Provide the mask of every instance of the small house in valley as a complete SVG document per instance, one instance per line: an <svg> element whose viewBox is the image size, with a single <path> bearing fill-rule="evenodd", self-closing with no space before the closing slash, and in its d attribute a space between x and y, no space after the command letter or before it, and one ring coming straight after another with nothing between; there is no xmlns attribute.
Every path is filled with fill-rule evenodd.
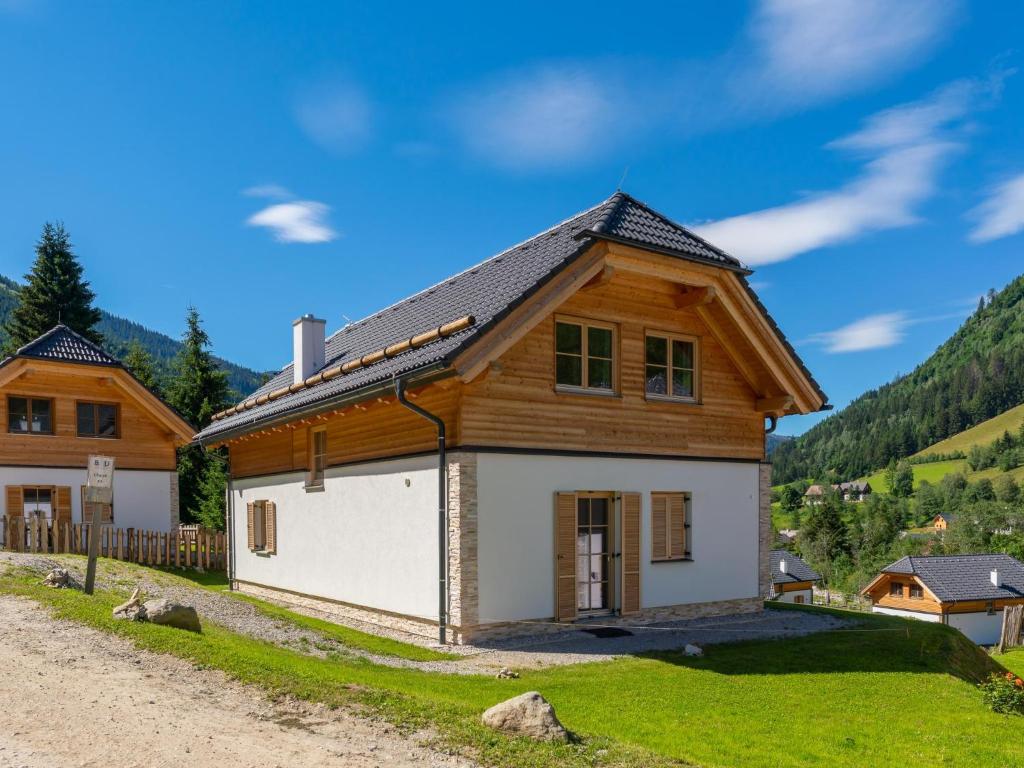
<svg viewBox="0 0 1024 768"><path fill-rule="evenodd" d="M108 455L115 459L113 503L100 509L103 524L167 532L179 524L176 448L191 441L194 430L179 415L132 376L117 359L66 326L60 324L0 362L0 404L4 428L0 436L0 476L4 489L5 536L20 525L16 521L39 520L79 523L92 520L92 508L84 500L87 459L92 454Z"/></svg>
<svg viewBox="0 0 1024 768"><path fill-rule="evenodd" d="M905 557L886 567L861 593L871 599L874 612L943 623L958 629L974 642L985 645L996 643L999 639L1003 610L1008 606L1024 604L1024 564L1006 554L980 554L970 555L922 557Z"/></svg>
<svg viewBox="0 0 1024 768"><path fill-rule="evenodd" d="M772 550L771 555L772 585L772 598L778 601L797 604L811 604L813 600L813 585L822 578L801 558L793 553L786 550Z"/></svg>
<svg viewBox="0 0 1024 768"><path fill-rule="evenodd" d="M869 483L865 481L855 481L851 482L844 482L832 487L839 492L844 500L856 503L862 502L872 493L872 489Z"/></svg>
<svg viewBox="0 0 1024 768"><path fill-rule="evenodd" d="M932 519L931 526L938 532L943 532L948 530L949 526L954 522L955 516L948 513L939 513Z"/></svg>
<svg viewBox="0 0 1024 768"><path fill-rule="evenodd" d="M754 293L741 262L624 193L620 193L452 277L326 336L324 319L303 315L292 326L292 359L269 383L214 418L197 440L229 449L230 580L235 588L450 641L463 642L589 617L684 617L759 610L771 587L771 469L765 458L765 432L781 417L826 408L825 396Z"/></svg>
<svg viewBox="0 0 1024 768"><path fill-rule="evenodd" d="M814 505L822 503L826 492L824 486L817 484L812 484L807 489L804 494L803 500L805 505Z"/></svg>

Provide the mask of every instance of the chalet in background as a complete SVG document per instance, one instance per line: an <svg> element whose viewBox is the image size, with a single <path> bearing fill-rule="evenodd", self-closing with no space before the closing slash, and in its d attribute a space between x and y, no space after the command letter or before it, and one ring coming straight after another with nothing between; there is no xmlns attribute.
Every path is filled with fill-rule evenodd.
<svg viewBox="0 0 1024 768"><path fill-rule="evenodd" d="M999 640L1003 611L1007 606L1024 604L1024 564L1005 554L966 555L926 557L905 557L889 565L861 592L873 602L873 612L902 616L946 624L958 629L974 642L985 645L994 644Z"/></svg>
<svg viewBox="0 0 1024 768"><path fill-rule="evenodd" d="M0 362L0 407L5 428L0 436L0 480L4 486L6 520L39 518L77 523L92 520L83 498L87 460L90 453L115 457L114 503L101 509L102 521L123 528L140 528L153 531L169 531L179 523L176 448L191 441L193 428L130 374L115 358L64 325L59 325Z"/></svg>
<svg viewBox="0 0 1024 768"><path fill-rule="evenodd" d="M627 195L618 193L590 209L403 301L325 337L325 321L306 315L293 324L293 362L247 399L219 415L197 438L207 445L230 448L231 584L242 590L311 604L342 615L463 642L488 635L538 629L540 622L595 616L681 617L759 610L771 587L770 465L765 462L765 420L822 409L825 397L752 290L743 264Z"/></svg>
<svg viewBox="0 0 1024 768"><path fill-rule="evenodd" d="M772 585L773 584L772 598L781 602L800 604L813 604L813 587L822 577L808 565L802 558L786 550L772 550L771 557Z"/></svg>
<svg viewBox="0 0 1024 768"><path fill-rule="evenodd" d="M839 493L844 501L858 503L863 501L873 492L869 482L854 481L830 485L831 490ZM804 505L812 505L821 503L826 493L824 486L815 484L808 487L804 495Z"/></svg>

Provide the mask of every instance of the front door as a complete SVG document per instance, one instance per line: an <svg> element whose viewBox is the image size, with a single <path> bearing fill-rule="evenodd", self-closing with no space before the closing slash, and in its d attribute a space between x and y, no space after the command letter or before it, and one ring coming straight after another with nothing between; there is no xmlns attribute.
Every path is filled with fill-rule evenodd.
<svg viewBox="0 0 1024 768"><path fill-rule="evenodd" d="M613 609L613 528L614 498L609 494L581 494L577 495L576 562L577 598L577 613L584 614L608 612Z"/></svg>

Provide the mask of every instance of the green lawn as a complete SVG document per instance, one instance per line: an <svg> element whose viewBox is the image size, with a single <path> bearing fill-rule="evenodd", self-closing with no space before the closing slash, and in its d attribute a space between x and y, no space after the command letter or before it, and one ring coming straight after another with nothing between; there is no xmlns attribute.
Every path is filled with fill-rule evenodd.
<svg viewBox="0 0 1024 768"><path fill-rule="evenodd" d="M957 472L969 472L965 460L950 460L946 461L934 462L913 465L914 481L914 488L919 487L920 483L925 480L933 484L938 484L945 475ZM869 482L874 492L889 493L889 488L883 469L859 480Z"/></svg>
<svg viewBox="0 0 1024 768"><path fill-rule="evenodd" d="M872 632L838 631L783 641L757 641L709 648L704 658L693 659L670 653L546 670L523 670L519 680L437 674L379 666L348 658L318 659L262 643L209 624L201 636L156 626L113 621L109 611L122 595L102 593L91 599L76 591L47 589L36 584L38 577L10 574L0 578L0 591L28 596L50 606L58 615L132 639L139 647L180 656L276 693L335 704L357 703L409 728L433 723L448 744L466 745L488 764L516 766L665 765L677 760L704 766L880 766L905 765L1024 766L1024 717L995 715L985 708L974 683L997 665L959 634L941 625L859 614L857 628ZM479 715L488 705L534 688L545 695L580 741L568 746L537 745L492 734L478 724ZM1024 666L1017 653L1003 657L1009 666Z"/></svg>

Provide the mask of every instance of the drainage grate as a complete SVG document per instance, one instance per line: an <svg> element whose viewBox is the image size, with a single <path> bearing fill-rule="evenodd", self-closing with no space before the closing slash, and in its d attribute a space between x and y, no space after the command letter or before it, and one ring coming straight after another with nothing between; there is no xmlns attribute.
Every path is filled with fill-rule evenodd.
<svg viewBox="0 0 1024 768"><path fill-rule="evenodd" d="M598 638L612 638L632 636L633 633L624 629L612 627L596 627L592 628L582 628L581 631L588 633Z"/></svg>

